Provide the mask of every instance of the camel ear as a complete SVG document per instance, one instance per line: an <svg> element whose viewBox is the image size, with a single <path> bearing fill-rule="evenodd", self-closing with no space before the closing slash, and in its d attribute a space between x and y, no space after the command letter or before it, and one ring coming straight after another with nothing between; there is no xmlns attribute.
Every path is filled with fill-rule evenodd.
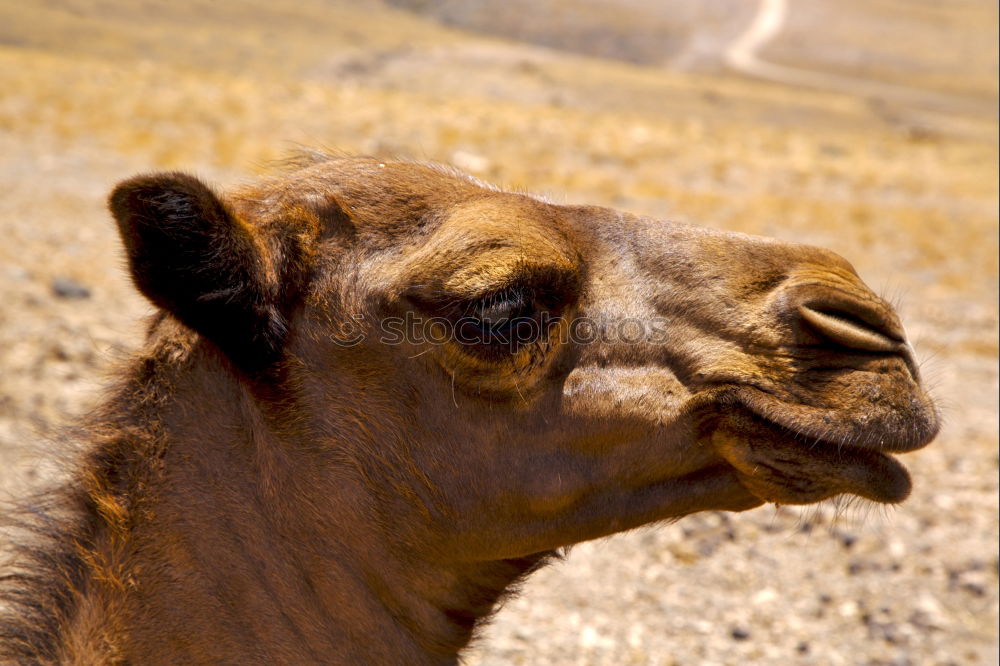
<svg viewBox="0 0 1000 666"><path fill-rule="evenodd" d="M181 173L166 173L134 177L119 184L110 196L109 204L126 250L132 279L139 290L151 301L216 344L243 369L256 370L268 366L278 359L287 331L287 322L282 310L276 280L266 278L276 273L269 270L265 247L252 228L235 217L212 191L197 178Z"/></svg>

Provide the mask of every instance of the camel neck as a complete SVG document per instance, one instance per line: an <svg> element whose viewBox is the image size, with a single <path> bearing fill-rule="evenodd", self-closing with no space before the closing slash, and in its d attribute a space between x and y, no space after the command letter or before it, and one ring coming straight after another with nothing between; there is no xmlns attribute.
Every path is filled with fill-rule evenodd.
<svg viewBox="0 0 1000 666"><path fill-rule="evenodd" d="M330 451L346 445L269 420L258 396L220 360L203 360L183 373L183 382L164 378L171 391L158 397L154 412L144 407L142 434L131 445L156 448L155 469L129 470L129 486L144 485L126 526L108 526L95 540L94 551L114 566L113 587L94 582L107 616L102 625L119 628L115 649L138 663L236 662L456 664L458 652L470 639L476 623L492 609L509 585L539 563L543 556L488 563L447 563L400 557L384 529L378 497L354 468L336 462L344 456Z"/></svg>

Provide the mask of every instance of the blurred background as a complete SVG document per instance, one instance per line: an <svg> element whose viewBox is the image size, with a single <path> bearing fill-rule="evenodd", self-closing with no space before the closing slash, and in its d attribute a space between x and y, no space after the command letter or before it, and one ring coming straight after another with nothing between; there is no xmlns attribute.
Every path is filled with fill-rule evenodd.
<svg viewBox="0 0 1000 666"><path fill-rule="evenodd" d="M937 443L906 458L916 482L913 497L899 508L764 508L738 515L708 513L575 548L566 561L538 573L487 629L468 664L852 664L907 666L996 663L998 506L997 373L998 323L997 4L989 0L386 0L172 0L0 0L0 485L7 494L45 479L44 443L97 399L109 366L137 346L148 306L129 286L104 199L115 182L139 171L183 168L224 188L264 172L298 145L446 162L504 186L544 193L557 201L607 205L660 217L822 245L849 257L867 283L897 303L947 420Z"/></svg>

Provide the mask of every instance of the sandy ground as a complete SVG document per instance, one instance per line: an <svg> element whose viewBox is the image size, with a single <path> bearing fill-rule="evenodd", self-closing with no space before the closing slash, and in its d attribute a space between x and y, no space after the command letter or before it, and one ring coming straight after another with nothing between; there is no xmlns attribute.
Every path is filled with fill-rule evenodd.
<svg viewBox="0 0 1000 666"><path fill-rule="evenodd" d="M293 142L450 161L488 179L547 193L561 200L595 203L832 247L852 260L865 280L897 302L947 421L935 444L906 458L916 483L912 498L897 508L827 504L802 509L766 507L742 514L709 513L576 547L565 561L542 571L499 613L467 659L469 664L996 664L998 585L997 165L995 118L971 118L980 135L906 124L907 110L844 95L784 88L726 74L692 74L628 65L469 34L371 3L302 2L297 13L254 20L261 3L218 16L190 0L204 26L171 15L145 26L141 7L130 19L107 2L40 3L31 10L0 2L0 402L0 484L8 494L45 481L50 447L59 447L59 429L97 400L109 367L136 346L148 306L128 284L103 198L117 180L153 168L186 168L224 186L261 171ZM268 49L287 52L285 66L251 48L271 24ZM770 46L787 63L794 43ZM819 67L822 53L793 61ZM893 59L893 85L907 84ZM841 60L830 71L856 76ZM318 38L327 14L336 24ZM977 106L958 99L956 114ZM194 45L176 54L165 43ZM225 33L210 21L236 26ZM199 62L184 59L201 47Z"/></svg>

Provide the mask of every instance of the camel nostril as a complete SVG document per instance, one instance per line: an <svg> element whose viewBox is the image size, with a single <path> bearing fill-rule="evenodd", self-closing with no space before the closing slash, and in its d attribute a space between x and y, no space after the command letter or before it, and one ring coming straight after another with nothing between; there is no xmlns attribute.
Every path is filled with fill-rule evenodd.
<svg viewBox="0 0 1000 666"><path fill-rule="evenodd" d="M815 332L844 347L875 352L899 352L906 349L905 339L898 327L889 322L883 320L874 313L850 311L843 308L817 305L801 305L798 309L799 313Z"/></svg>

